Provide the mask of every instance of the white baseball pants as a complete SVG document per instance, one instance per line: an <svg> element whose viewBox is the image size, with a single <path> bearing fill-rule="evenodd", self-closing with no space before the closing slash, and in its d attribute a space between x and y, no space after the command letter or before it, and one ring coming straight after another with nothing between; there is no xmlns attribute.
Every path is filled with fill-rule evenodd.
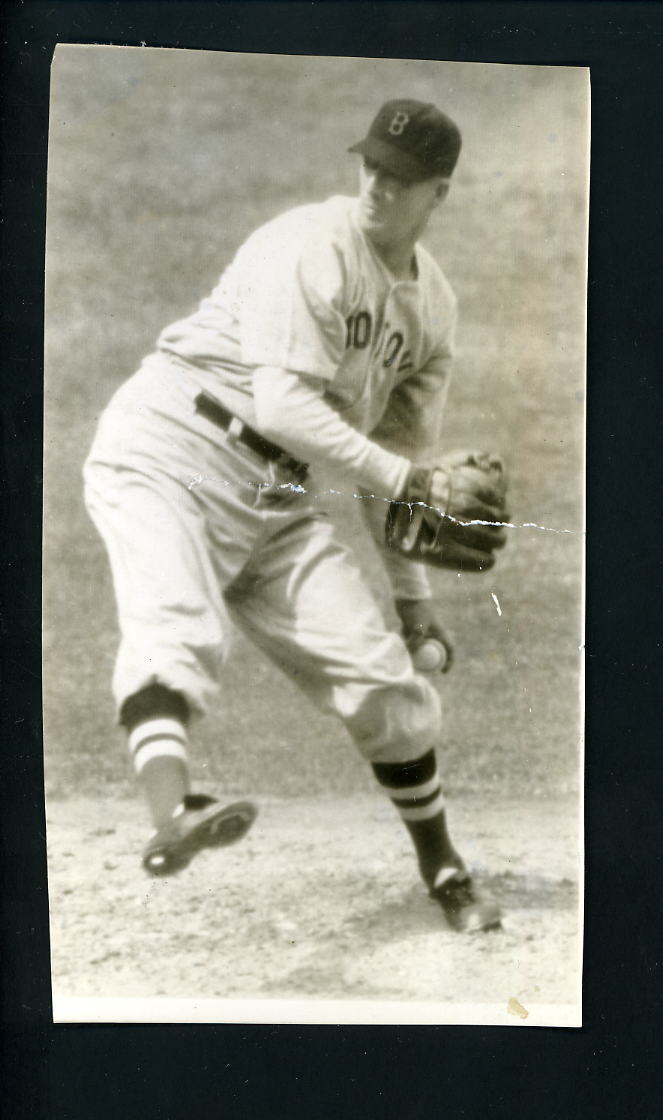
<svg viewBox="0 0 663 1120"><path fill-rule="evenodd" d="M362 753L372 761L397 761L418 756L439 740L441 719L439 697L429 682L415 672L401 637L387 629L382 614L351 553L335 539L332 522L290 483L293 477L259 457L194 410L197 388L168 357L153 356L115 395L102 418L84 470L86 505L106 545L111 563L121 637L113 683L117 706L147 684L158 682L184 694L193 712L203 714L218 684L230 641L229 617L321 708L338 714Z"/></svg>

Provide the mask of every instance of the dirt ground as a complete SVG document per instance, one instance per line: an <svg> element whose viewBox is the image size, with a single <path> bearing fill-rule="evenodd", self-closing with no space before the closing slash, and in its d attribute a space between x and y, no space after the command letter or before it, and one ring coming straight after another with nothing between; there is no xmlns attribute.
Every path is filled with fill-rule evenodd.
<svg viewBox="0 0 663 1120"><path fill-rule="evenodd" d="M570 797L489 804L466 798L454 806L452 818L458 843L482 884L502 903L506 914L503 932L465 936L452 932L419 884L408 842L388 804L373 796L344 799L260 799L260 815L251 833L235 847L203 853L179 876L161 880L147 879L138 860L144 836L142 805L126 801L50 800L48 818L54 997L91 997L291 1000L424 1001L432 1021L453 1021L453 1005L479 1004L493 1007L497 1021L506 1014L515 1022L550 1021L550 1015L570 1023L578 988L577 941L577 843ZM363 1021L372 1021L369 1003Z"/></svg>

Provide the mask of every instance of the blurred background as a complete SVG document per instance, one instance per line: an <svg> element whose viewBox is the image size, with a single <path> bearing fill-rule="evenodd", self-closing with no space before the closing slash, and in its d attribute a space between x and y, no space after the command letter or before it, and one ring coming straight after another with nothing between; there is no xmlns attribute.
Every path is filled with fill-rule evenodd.
<svg viewBox="0 0 663 1120"><path fill-rule="evenodd" d="M441 765L448 793L537 798L574 794L579 782L583 534L584 350L588 147L588 77L582 69L344 58L265 56L132 48L58 46L52 72L47 239L44 582L44 704L47 795L135 796L109 690L118 633L110 577L103 547L83 508L81 470L100 413L116 387L135 370L165 324L190 312L210 290L246 235L263 221L298 203L355 192L358 157L347 154L384 100L401 95L434 102L456 120L463 135L463 150L448 199L424 238L460 298L459 350L444 428L446 445L495 447L505 453L510 471L514 528L493 572L482 576L435 573L434 587L457 641L456 667L440 683L447 717ZM222 684L219 702L193 742L195 775L220 792L282 796L307 790L320 796L371 790L373 780L339 724L313 711L289 683L238 636ZM392 622L388 590L372 546L366 541L360 558ZM334 514L346 539L357 541L358 517L352 500L337 499Z"/></svg>

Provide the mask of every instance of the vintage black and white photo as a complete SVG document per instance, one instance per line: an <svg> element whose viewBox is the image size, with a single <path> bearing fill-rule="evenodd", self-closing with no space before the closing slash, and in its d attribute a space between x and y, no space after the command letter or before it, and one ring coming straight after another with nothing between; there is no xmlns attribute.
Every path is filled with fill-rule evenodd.
<svg viewBox="0 0 663 1120"><path fill-rule="evenodd" d="M46 267L44 585L44 737L54 1014L61 1021L358 1022L580 1026L582 959L582 724L586 265L589 174L589 76L583 67L290 56L71 45L57 48L52 68Z"/></svg>

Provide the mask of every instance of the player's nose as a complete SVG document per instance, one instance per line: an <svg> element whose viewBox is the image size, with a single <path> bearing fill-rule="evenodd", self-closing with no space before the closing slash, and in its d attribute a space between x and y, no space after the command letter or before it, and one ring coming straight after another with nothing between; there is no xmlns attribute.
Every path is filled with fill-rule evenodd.
<svg viewBox="0 0 663 1120"><path fill-rule="evenodd" d="M369 195L376 200L380 199L384 195L387 184L388 176L381 167L369 170L367 186Z"/></svg>

